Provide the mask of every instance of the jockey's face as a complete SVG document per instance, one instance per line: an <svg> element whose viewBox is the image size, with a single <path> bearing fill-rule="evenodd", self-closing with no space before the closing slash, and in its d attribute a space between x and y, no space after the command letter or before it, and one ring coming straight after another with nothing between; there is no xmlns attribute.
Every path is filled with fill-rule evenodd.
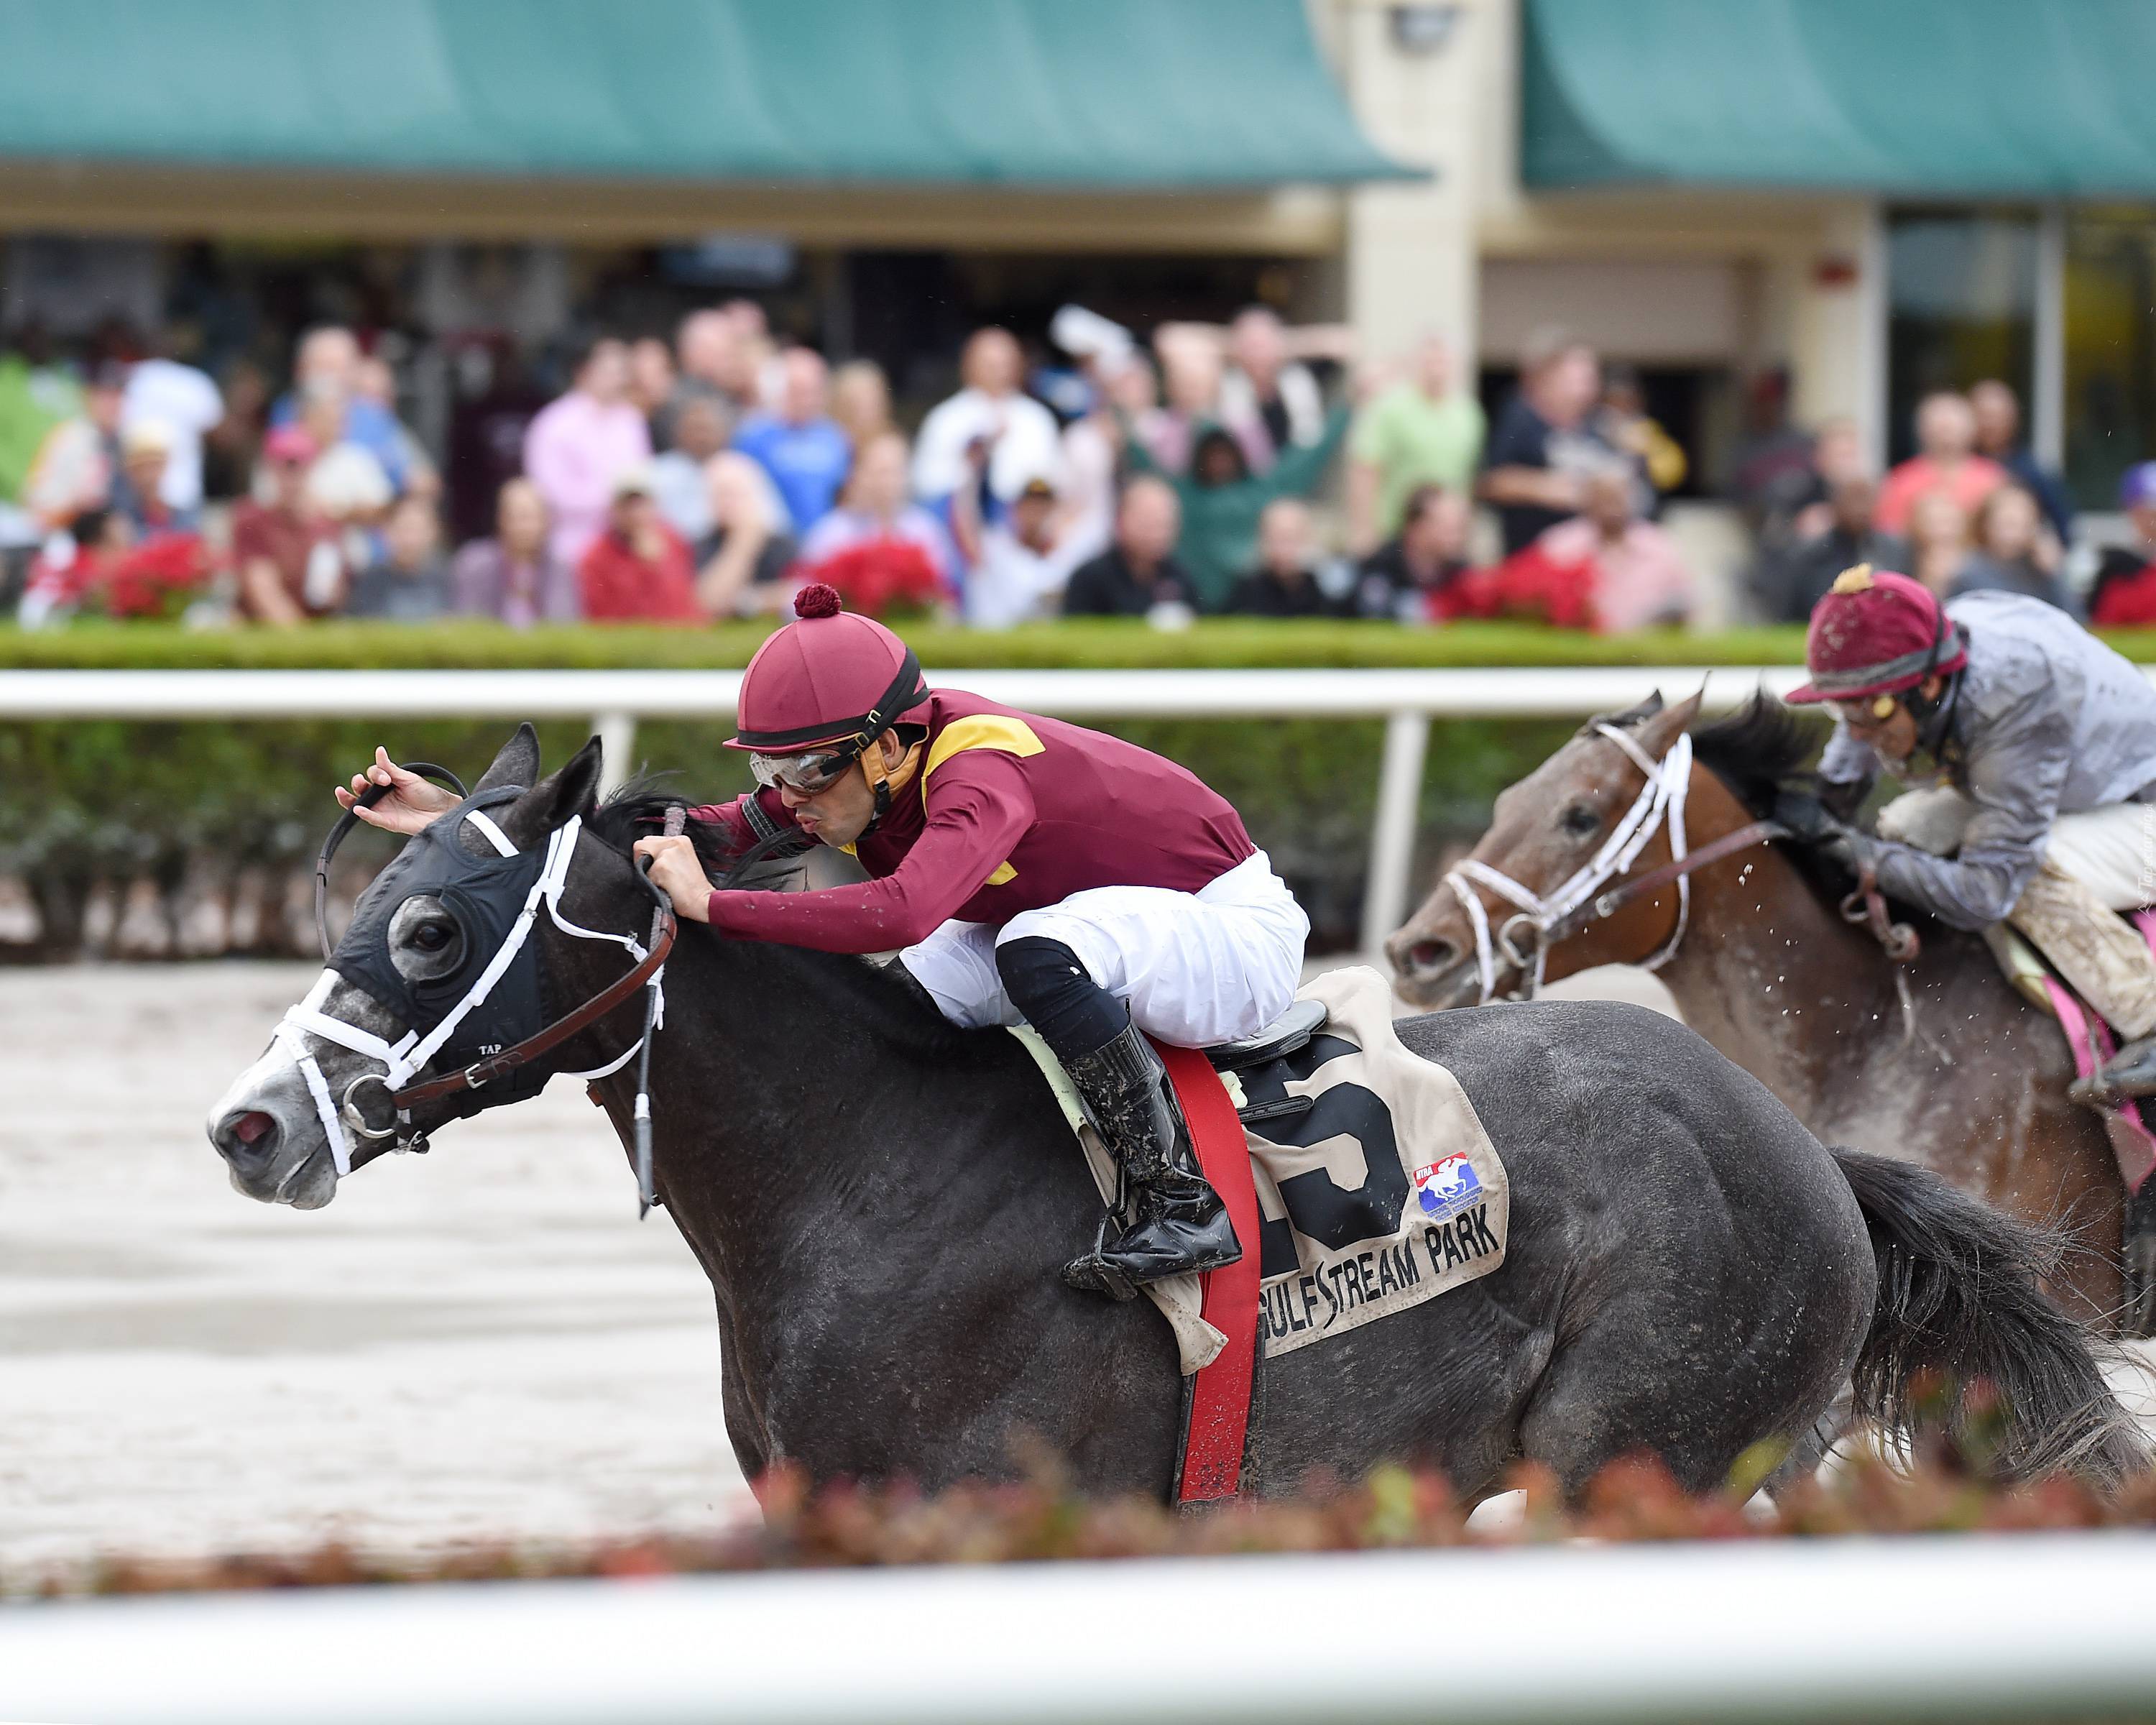
<svg viewBox="0 0 2156 1725"><path fill-rule="evenodd" d="M1886 716L1878 716L1872 698L1836 705L1854 739L1871 747L1884 760L1894 762L1906 762L1917 749L1919 722L1903 699L1894 699ZM1924 700L1935 702L1943 690L1943 680L1933 675L1920 686Z"/></svg>
<svg viewBox="0 0 2156 1725"><path fill-rule="evenodd" d="M830 786L812 795L783 783L777 788L782 801L803 831L824 844L839 848L855 842L865 832L875 814L875 793L865 773L855 767L846 771ZM906 752L896 737L887 733L877 743L886 773L897 768Z"/></svg>

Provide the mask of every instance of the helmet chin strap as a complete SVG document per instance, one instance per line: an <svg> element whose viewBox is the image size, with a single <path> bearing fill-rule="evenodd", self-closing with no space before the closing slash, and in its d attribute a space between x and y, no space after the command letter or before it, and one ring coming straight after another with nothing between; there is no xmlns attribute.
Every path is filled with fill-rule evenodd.
<svg viewBox="0 0 2156 1725"><path fill-rule="evenodd" d="M889 810L894 794L911 782L917 762L917 751L923 746L917 743L904 751L896 768L886 767L880 739L865 747L859 758L863 775L875 793L874 809L863 835L875 831Z"/></svg>

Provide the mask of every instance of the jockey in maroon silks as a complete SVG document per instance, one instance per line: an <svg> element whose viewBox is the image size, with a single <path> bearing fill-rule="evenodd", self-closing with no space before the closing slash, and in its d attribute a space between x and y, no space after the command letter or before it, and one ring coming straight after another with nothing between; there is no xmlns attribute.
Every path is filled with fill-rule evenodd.
<svg viewBox="0 0 2156 1725"><path fill-rule="evenodd" d="M1072 1285L1101 1292L1235 1261L1242 1250L1219 1198L1203 1177L1163 1067L1142 1032L1179 1045L1206 1045L1255 1034L1289 1007L1297 983L1308 921L1228 803L1183 768L1116 738L925 683L911 650L881 624L842 610L835 591L819 585L799 595L798 619L764 642L743 675L735 748L748 752L760 790L691 815L726 826L739 851L786 831L850 852L870 876L864 882L797 893L713 890L686 838L639 840L681 915L726 935L862 955L888 952L947 1019L964 1026L1029 1023L1064 1064L1135 1199L1137 1220L1065 1268Z"/></svg>

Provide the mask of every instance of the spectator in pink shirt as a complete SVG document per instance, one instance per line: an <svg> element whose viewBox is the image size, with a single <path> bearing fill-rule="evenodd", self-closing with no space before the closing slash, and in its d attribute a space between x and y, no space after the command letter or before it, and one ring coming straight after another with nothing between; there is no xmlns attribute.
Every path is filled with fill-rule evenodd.
<svg viewBox="0 0 2156 1725"><path fill-rule="evenodd" d="M1907 531L1913 507L1918 497L1936 492L1947 495L1966 516L1972 514L2009 476L1998 464L1974 452L1977 422L1969 399L1956 392L1938 392L1926 398L1917 409L1916 429L1920 454L1892 469L1881 489L1874 523L1881 531L1899 535Z"/></svg>
<svg viewBox="0 0 2156 1725"><path fill-rule="evenodd" d="M1629 472L1614 467L1593 474L1585 480L1583 513L1545 531L1535 547L1554 567L1587 566L1590 568L1590 613L1597 632L1619 633L1659 623L1683 623L1693 605L1692 578L1673 540L1663 528L1636 516L1633 484Z"/></svg>
<svg viewBox="0 0 2156 1725"><path fill-rule="evenodd" d="M524 470L537 488L551 515L550 548L566 567L577 567L584 552L605 526L615 482L621 475L649 462L652 452L645 415L630 398L628 351L619 339L600 336L584 352L570 390L537 413L526 432L524 445Z"/></svg>

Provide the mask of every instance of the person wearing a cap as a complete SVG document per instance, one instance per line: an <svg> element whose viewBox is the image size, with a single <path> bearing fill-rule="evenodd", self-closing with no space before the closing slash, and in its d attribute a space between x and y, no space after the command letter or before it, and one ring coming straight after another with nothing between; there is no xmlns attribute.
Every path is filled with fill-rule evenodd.
<svg viewBox="0 0 2156 1725"><path fill-rule="evenodd" d="M583 616L591 621L700 621L703 616L696 601L694 567L688 547L660 515L655 499L655 480L649 463L638 463L618 475L611 485L611 501L604 530L586 547L578 567Z"/></svg>
<svg viewBox="0 0 2156 1725"><path fill-rule="evenodd" d="M1178 1105L1146 1034L1195 1047L1254 1034L1288 1008L1298 982L1308 920L1227 802L1183 768L1121 740L925 682L911 649L879 622L842 609L835 589L816 583L798 596L797 619L767 638L743 674L733 748L747 751L758 790L690 814L721 825L737 855L770 839L796 853L818 842L852 854L870 877L863 883L797 892L714 889L687 838L643 838L635 845L682 916L725 936L864 956L897 950L899 973L922 1003L962 1028L1029 1024L1060 1059L1123 1173L1137 1216L1127 1227L1105 1221L1093 1249L1065 1268L1072 1286L1127 1299L1136 1284L1234 1263L1245 1247L1198 1164ZM337 798L348 809L372 782L392 792L359 818L393 831L418 832L457 799L377 755Z"/></svg>
<svg viewBox="0 0 2156 1725"><path fill-rule="evenodd" d="M871 877L866 882L797 893L712 890L685 839L638 842L684 915L726 935L865 955L897 949L903 972L947 1020L968 1028L1029 1022L1057 1055L1125 1174L1137 1219L1111 1230L1065 1271L1073 1286L1126 1296L1131 1285L1234 1262L1245 1247L1199 1168L1163 1067L1143 1033L1193 1047L1253 1034L1287 1009L1298 983L1308 920L1227 802L1183 768L1119 739L925 683L911 650L881 624L840 609L837 593L819 584L797 599L798 619L768 638L744 673L735 747L747 751L761 789L695 814L724 824L741 850L782 832L850 851Z"/></svg>
<svg viewBox="0 0 2156 1725"><path fill-rule="evenodd" d="M2131 545L2107 548L2102 555L2089 596L2091 625L2101 628L2141 628L2156 624L2156 461L2147 461L2129 468L2120 481L2119 506L2133 527L2136 538Z"/></svg>
<svg viewBox="0 0 2156 1725"><path fill-rule="evenodd" d="M298 424L274 427L263 441L262 466L266 499L244 499L233 511L231 557L239 578L239 608L242 616L257 623L289 624L341 611L351 577L335 525L316 505L309 493L307 478L320 451L312 435Z"/></svg>
<svg viewBox="0 0 2156 1725"><path fill-rule="evenodd" d="M111 505L114 512L126 521L133 537L138 540L162 532L192 532L198 526L198 510L175 508L168 500L165 480L178 436L171 424L151 418L124 422L120 436L121 470L113 490Z"/></svg>
<svg viewBox="0 0 2156 1725"><path fill-rule="evenodd" d="M953 518L971 564L963 583L963 609L966 622L974 627L999 629L1054 617L1082 549L1061 521L1056 485L1046 474L1029 475L1010 505L1007 520L981 525L975 488L965 488L954 497Z"/></svg>
<svg viewBox="0 0 2156 1725"><path fill-rule="evenodd" d="M1979 591L1941 604L1926 587L1906 576L1859 566L1843 573L1812 613L1806 645L1810 680L1789 698L1830 706L1837 722L1820 766L1833 806L1853 809L1882 767L1905 779L1928 764L1938 783L1903 794L1880 813L1876 837L1839 826L1825 847L1852 869L1869 862L1881 889L1956 927L1979 931L2004 922L2029 937L2126 1043L2077 1096L2080 1101L2156 1095L2156 966L2142 937L2118 913L2156 901L2156 692L2140 670L2049 603L2020 594ZM2156 1181L2144 1181L2128 1217L2156 1255Z"/></svg>

